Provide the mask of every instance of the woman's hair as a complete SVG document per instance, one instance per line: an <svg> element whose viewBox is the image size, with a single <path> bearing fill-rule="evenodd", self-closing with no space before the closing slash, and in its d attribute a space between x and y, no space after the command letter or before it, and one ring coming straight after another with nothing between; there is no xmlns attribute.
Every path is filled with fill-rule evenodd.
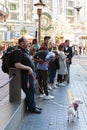
<svg viewBox="0 0 87 130"><path fill-rule="evenodd" d="M58 48L59 51L61 51L64 47L61 43Z"/></svg>
<svg viewBox="0 0 87 130"><path fill-rule="evenodd" d="M53 46L52 49L53 50L57 50L57 46Z"/></svg>
<svg viewBox="0 0 87 130"><path fill-rule="evenodd" d="M37 39L35 39L37 38L33 39L32 44L37 44Z"/></svg>

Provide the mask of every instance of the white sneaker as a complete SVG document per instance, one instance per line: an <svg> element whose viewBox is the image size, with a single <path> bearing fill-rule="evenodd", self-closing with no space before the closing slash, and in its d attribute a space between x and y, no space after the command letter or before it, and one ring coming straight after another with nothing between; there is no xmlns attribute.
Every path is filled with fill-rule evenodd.
<svg viewBox="0 0 87 130"><path fill-rule="evenodd" d="M54 99L54 96L48 95L47 97L47 95L43 98L46 100Z"/></svg>
<svg viewBox="0 0 87 130"><path fill-rule="evenodd" d="M58 87L54 85L53 86L52 88L55 89Z"/></svg>
<svg viewBox="0 0 87 130"><path fill-rule="evenodd" d="M67 81L64 81L63 84L67 85Z"/></svg>
<svg viewBox="0 0 87 130"><path fill-rule="evenodd" d="M47 89L52 90L52 87L50 86L47 87L49 88Z"/></svg>
<svg viewBox="0 0 87 130"><path fill-rule="evenodd" d="M65 86L65 84L63 83L58 84L61 86Z"/></svg>
<svg viewBox="0 0 87 130"><path fill-rule="evenodd" d="M45 94L40 94L39 96L40 98L44 98L45 96Z"/></svg>

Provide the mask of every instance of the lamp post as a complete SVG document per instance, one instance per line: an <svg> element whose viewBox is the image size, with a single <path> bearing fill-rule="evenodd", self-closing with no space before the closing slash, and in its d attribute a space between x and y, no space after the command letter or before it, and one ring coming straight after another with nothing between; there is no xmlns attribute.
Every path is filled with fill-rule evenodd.
<svg viewBox="0 0 87 130"><path fill-rule="evenodd" d="M79 28L80 26L80 20L79 22L80 18L79 20L80 15L79 17L80 14L79 13L82 7L80 5L79 7L79 2L78 2L78 6L74 7L74 8L77 12L77 20L76 29L75 33L76 31L75 38L75 39L78 44L78 49L82 48L81 47L79 43L80 42L79 39L79 35L81 32ZM81 51L79 51L78 54L81 54L79 52Z"/></svg>
<svg viewBox="0 0 87 130"><path fill-rule="evenodd" d="M46 5L41 1L40 1L37 3L33 5L37 7L37 13L39 18L38 21L38 42L40 46L41 43L41 17L42 11L42 7Z"/></svg>
<svg viewBox="0 0 87 130"><path fill-rule="evenodd" d="M79 21L79 13L82 7L80 5L79 7L79 2L78 2L78 6L74 7L74 8L77 12L77 21Z"/></svg>

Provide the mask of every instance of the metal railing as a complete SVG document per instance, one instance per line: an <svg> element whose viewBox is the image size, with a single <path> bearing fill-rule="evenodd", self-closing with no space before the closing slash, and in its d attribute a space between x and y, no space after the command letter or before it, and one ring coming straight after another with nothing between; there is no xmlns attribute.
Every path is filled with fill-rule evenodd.
<svg viewBox="0 0 87 130"><path fill-rule="evenodd" d="M14 68L10 68L9 71L9 79L6 83L1 86L0 85L0 90L2 88L9 83L9 102L13 103L13 102L17 103L21 103L21 71L18 69Z"/></svg>
<svg viewBox="0 0 87 130"><path fill-rule="evenodd" d="M7 85L9 82L10 84L10 82L14 77L15 76L17 75L13 74L12 75L7 82L0 86L0 89Z"/></svg>

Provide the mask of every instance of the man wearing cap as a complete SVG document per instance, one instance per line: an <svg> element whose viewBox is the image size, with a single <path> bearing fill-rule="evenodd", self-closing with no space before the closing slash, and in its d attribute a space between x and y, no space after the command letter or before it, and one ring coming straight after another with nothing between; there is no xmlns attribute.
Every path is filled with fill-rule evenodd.
<svg viewBox="0 0 87 130"><path fill-rule="evenodd" d="M53 57L55 57L55 56L52 52L48 50L48 44L50 37L49 36L45 36L44 39L44 44L43 42L40 48L40 50L47 51L48 51L48 53L46 57L44 62L42 63L38 63L37 66L37 75L39 84L42 88L43 85L44 93L44 94L40 91L41 92L40 97L46 99L46 100L53 99L54 99L54 96L50 95L48 91L48 64ZM51 86L50 88L52 89Z"/></svg>
<svg viewBox="0 0 87 130"><path fill-rule="evenodd" d="M45 36L44 39L44 41L41 45L40 50L48 50L48 44L50 37L51 36Z"/></svg>

